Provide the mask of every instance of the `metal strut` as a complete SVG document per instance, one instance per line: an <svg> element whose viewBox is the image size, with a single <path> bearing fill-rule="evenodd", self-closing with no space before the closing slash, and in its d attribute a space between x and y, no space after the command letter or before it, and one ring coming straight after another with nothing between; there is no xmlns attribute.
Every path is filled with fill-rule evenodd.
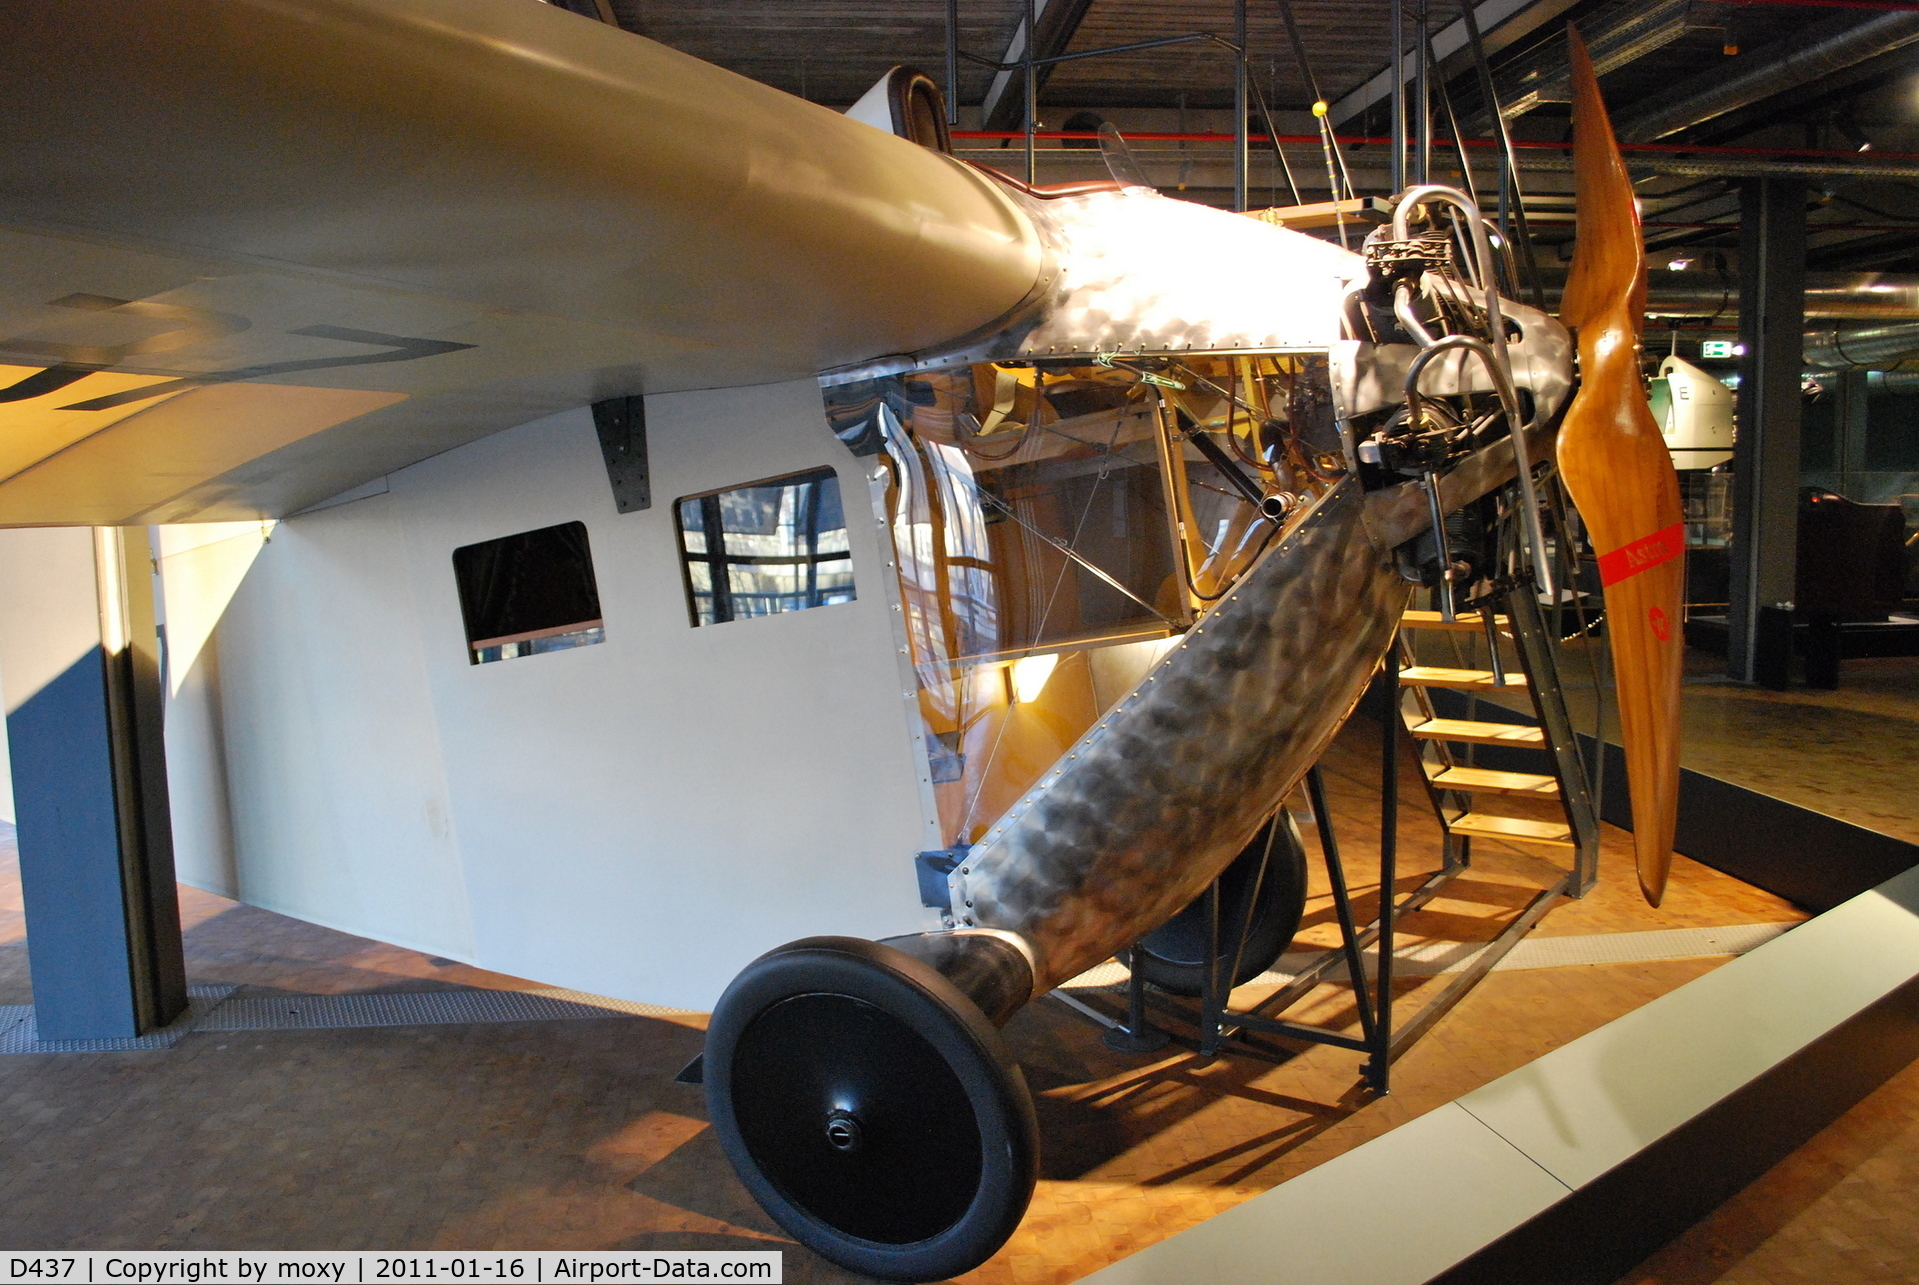
<svg viewBox="0 0 1919 1285"><path fill-rule="evenodd" d="M1161 1048L1170 1037L1146 1016L1149 998L1198 1026L1197 1051L1204 1057L1234 1050L1283 1060L1291 1051L1254 1040L1263 1034L1346 1049L1366 1055L1361 1077L1373 1093L1390 1092L1390 1066L1503 959L1560 898L1584 896L1596 880L1599 825L1559 684L1554 647L1528 582L1512 580L1500 592L1506 615L1494 617L1489 606L1463 619L1436 611L1407 613L1405 628L1438 628L1471 635L1485 627L1510 629L1521 671L1508 677L1493 650L1492 671L1434 670L1416 666L1403 639L1395 639L1378 680L1383 702L1379 792L1380 911L1370 923L1359 925L1319 766L1304 777L1340 934L1340 946L1322 953L1273 994L1245 1011L1230 1008L1230 994L1253 923L1259 885L1234 923L1223 922L1221 885L1217 879L1203 895L1207 933L1206 960L1197 1015L1165 996L1150 996L1139 974L1129 977L1127 1017L1120 1022L1073 998L1060 997L1108 1028L1106 1043L1126 1052ZM1421 705L1423 721L1409 743L1432 746L1443 732L1471 737L1523 730L1511 725L1433 720L1423 688L1434 686L1498 687L1530 693L1540 725L1537 735L1521 741L1547 753L1552 772L1537 781L1554 785L1568 821L1564 837L1536 838L1483 830L1513 842L1538 842L1573 850L1572 867L1533 897L1442 991L1400 1021L1395 1016L1396 921L1428 903L1470 866L1470 831L1453 832L1464 816L1446 805L1450 759L1443 757L1438 772L1415 752L1446 841L1441 865L1402 896L1398 891L1399 771L1406 758L1401 693L1409 690ZM1351 984L1359 1035L1281 1017L1341 967Z"/></svg>

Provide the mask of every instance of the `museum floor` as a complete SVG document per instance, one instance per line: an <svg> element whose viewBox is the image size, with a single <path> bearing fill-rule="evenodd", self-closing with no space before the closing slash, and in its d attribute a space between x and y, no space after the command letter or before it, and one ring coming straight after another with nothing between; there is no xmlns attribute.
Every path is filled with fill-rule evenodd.
<svg viewBox="0 0 1919 1285"><path fill-rule="evenodd" d="M671 1079L700 1046L700 1014L653 1016L588 1008L593 1020L503 1021L307 1029L199 1029L164 1051L0 1056L0 1245L25 1248L716 1247L779 1244L779 1233L737 1185L706 1128L700 1093ZM1703 931L1685 956L1591 963L1498 970L1395 1066L1393 1095L1374 1101L1357 1089L1357 1055L1321 1046L1277 1062L1238 1056L1207 1062L1177 1046L1147 1058L1108 1052L1090 1021L1051 998L1032 1005L1009 1030L1038 1099L1047 1153L1033 1209L1010 1244L969 1280L1065 1282L1223 1210L1488 1081L1724 963ZM1909 1071L1630 1278L1636 1284L1801 1279L1773 1260L1823 1281L1914 1279L1919 1272L1907 1210L1919 1160L1919 1080ZM339 997L543 990L537 985L360 939L183 889L191 982L314 1012ZM1579 958L1606 959L1647 932L1791 924L1804 916L1786 902L1681 858L1664 909L1651 911L1636 896L1625 835L1607 831L1600 887L1584 901L1560 904L1534 933ZM1403 925L1413 949L1484 940L1554 872L1545 860L1482 844L1472 871ZM1328 788L1356 888L1376 882L1376 857L1363 832L1374 817L1375 727L1357 719L1329 759ZM0 873L0 1006L30 1002L17 885L9 853ZM1403 887L1437 854L1432 819L1409 807L1401 822ZM1346 991L1327 985L1294 1015L1337 1024L1352 1018ZM803 1250L787 1245L788 1280L849 1279ZM1406 977L1398 993L1407 1007L1444 983L1443 975ZM1306 935L1327 934L1331 908L1316 886Z"/></svg>

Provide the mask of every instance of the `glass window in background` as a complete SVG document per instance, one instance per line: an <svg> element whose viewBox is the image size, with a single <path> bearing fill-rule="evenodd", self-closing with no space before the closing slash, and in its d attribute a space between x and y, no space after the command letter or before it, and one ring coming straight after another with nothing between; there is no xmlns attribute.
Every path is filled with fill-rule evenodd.
<svg viewBox="0 0 1919 1285"><path fill-rule="evenodd" d="M604 642L603 622L585 524L576 521L456 548L452 556L471 663L480 664Z"/></svg>
<svg viewBox="0 0 1919 1285"><path fill-rule="evenodd" d="M678 500L675 505L692 624L698 626L853 601L857 596L837 474L829 467Z"/></svg>

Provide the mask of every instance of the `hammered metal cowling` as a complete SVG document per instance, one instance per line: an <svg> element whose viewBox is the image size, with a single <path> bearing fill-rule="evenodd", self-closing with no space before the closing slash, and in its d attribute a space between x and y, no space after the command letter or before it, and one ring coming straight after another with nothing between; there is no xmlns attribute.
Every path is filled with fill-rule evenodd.
<svg viewBox="0 0 1919 1285"><path fill-rule="evenodd" d="M976 844L951 879L954 915L960 922L1017 932L1032 945L1040 963L1035 992L1044 992L1124 948L1177 912L1221 872L1318 756L1353 707L1390 643L1411 590L1369 534L1361 488L1350 478L1336 486L1239 583Z"/></svg>

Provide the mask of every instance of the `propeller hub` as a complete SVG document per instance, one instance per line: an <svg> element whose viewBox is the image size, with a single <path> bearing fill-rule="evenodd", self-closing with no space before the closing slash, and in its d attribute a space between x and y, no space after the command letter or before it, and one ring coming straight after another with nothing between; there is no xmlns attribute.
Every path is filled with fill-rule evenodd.
<svg viewBox="0 0 1919 1285"><path fill-rule="evenodd" d="M862 1132L858 1120L850 1112L837 1108L828 1115L825 1128L826 1139L829 1145L840 1153L850 1153L858 1150L862 1141Z"/></svg>

